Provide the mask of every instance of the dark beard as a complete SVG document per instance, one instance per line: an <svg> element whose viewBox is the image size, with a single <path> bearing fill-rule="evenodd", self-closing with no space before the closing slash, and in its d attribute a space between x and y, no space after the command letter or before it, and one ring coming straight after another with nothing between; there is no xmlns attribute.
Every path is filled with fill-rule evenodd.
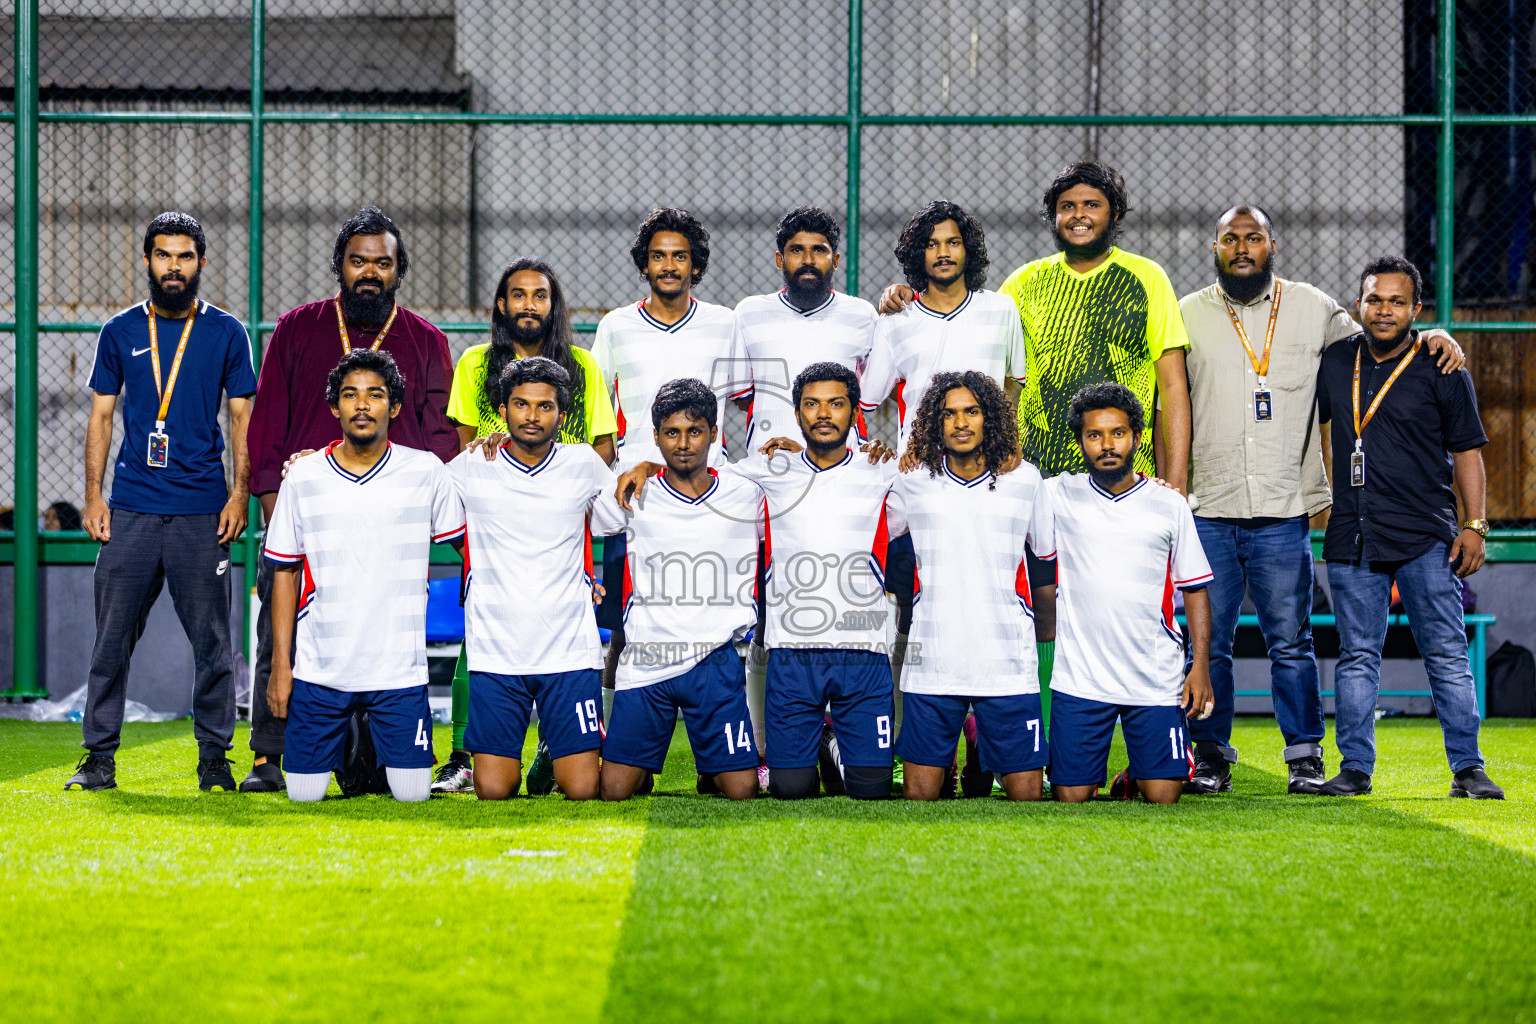
<svg viewBox="0 0 1536 1024"><path fill-rule="evenodd" d="M345 286L341 287L339 299L345 321L358 328L372 330L382 327L394 306L398 284L388 289L383 289L377 297L360 295Z"/></svg>
<svg viewBox="0 0 1536 1024"><path fill-rule="evenodd" d="M165 313L178 314L186 312L195 303L200 283L200 271L186 280L183 288L178 292L166 292L152 272L148 272L148 282L152 305Z"/></svg>
<svg viewBox="0 0 1536 1024"><path fill-rule="evenodd" d="M1101 487L1108 490L1122 482L1133 470L1133 459L1128 459L1117 470L1102 470L1092 463L1087 463L1087 471L1093 481Z"/></svg>
<svg viewBox="0 0 1536 1024"><path fill-rule="evenodd" d="M1213 263L1223 294L1241 304L1252 302L1264 294L1269 288L1273 278L1272 262L1273 254L1267 254L1263 263L1254 274L1243 276L1232 274L1223 269L1219 256L1213 256Z"/></svg>
<svg viewBox="0 0 1536 1024"><path fill-rule="evenodd" d="M813 309L825 302L831 290L827 278L822 276L818 268L802 268L793 277L787 270L783 273L787 294L791 303L801 310ZM813 287L807 288L799 284L795 278L807 269L815 269L817 274L817 282Z"/></svg>
<svg viewBox="0 0 1536 1024"><path fill-rule="evenodd" d="M851 424L835 441L825 444L812 439L809 433L802 426L802 434L810 451L820 454L824 454L842 449L846 449L848 436L852 429Z"/></svg>
<svg viewBox="0 0 1536 1024"><path fill-rule="evenodd" d="M1108 252L1113 245L1116 232L1115 227L1112 223L1097 237L1084 245L1076 245L1068 242L1059 229L1053 234L1057 248L1064 253L1069 261L1083 262L1099 258Z"/></svg>
<svg viewBox="0 0 1536 1024"><path fill-rule="evenodd" d="M531 327L526 327L521 324L522 317L515 319L510 319L506 326L507 337L511 340L524 346L541 345L547 339L548 331L547 319L539 316L537 324Z"/></svg>
<svg viewBox="0 0 1536 1024"><path fill-rule="evenodd" d="M1389 352L1404 342L1413 332L1413 328L1411 324L1401 332L1389 339L1383 340L1377 338L1367 330L1365 334L1369 344L1373 351L1380 353Z"/></svg>

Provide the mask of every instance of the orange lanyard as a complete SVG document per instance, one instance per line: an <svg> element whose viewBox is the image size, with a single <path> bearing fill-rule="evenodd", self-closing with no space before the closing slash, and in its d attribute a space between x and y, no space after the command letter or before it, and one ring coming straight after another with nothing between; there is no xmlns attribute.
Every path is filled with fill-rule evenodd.
<svg viewBox="0 0 1536 1024"><path fill-rule="evenodd" d="M1223 300L1237 334L1245 349L1258 378L1259 387L1264 389L1270 359L1273 337L1280 305L1282 288L1280 280L1276 278L1273 282L1273 294L1264 343L1262 358L1256 356L1253 346L1236 312L1223 294Z"/></svg>
<svg viewBox="0 0 1536 1024"><path fill-rule="evenodd" d="M344 320L338 296L333 300L342 346L345 353L350 353L352 350L347 329ZM398 304L394 304L387 320L370 347L371 350L378 350L384 341L393 323L398 311Z"/></svg>
<svg viewBox="0 0 1536 1024"><path fill-rule="evenodd" d="M196 312L196 301L188 312L171 368L169 377L162 387L162 373L159 353L155 310L152 303L148 304L148 324L152 370L160 400L157 415L156 430L163 432L172 395L194 323Z"/></svg>
<svg viewBox="0 0 1536 1024"><path fill-rule="evenodd" d="M1411 347L1395 368L1369 406L1362 420L1360 408L1361 351L1368 342L1362 340L1361 347L1357 349L1354 367L1352 400L1353 418L1356 437L1355 447L1357 451L1362 449L1363 444L1362 433L1373 417L1384 398L1399 376L1414 358L1421 345L1417 337Z"/></svg>

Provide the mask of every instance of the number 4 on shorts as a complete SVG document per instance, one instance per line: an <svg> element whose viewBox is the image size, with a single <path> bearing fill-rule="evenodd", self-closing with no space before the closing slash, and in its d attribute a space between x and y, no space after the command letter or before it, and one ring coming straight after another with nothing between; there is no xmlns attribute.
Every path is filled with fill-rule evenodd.
<svg viewBox="0 0 1536 1024"><path fill-rule="evenodd" d="M430 739L425 728L425 720L418 719L416 734L413 745L418 746L425 750L430 750Z"/></svg>

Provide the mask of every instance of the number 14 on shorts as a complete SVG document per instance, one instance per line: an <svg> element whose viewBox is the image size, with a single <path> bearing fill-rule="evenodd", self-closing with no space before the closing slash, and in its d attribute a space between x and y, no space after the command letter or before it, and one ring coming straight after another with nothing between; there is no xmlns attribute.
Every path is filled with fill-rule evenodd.
<svg viewBox="0 0 1536 1024"><path fill-rule="evenodd" d="M726 722L724 729L729 754L734 756L738 750L745 751L753 749L754 745L745 720L741 720L735 727Z"/></svg>

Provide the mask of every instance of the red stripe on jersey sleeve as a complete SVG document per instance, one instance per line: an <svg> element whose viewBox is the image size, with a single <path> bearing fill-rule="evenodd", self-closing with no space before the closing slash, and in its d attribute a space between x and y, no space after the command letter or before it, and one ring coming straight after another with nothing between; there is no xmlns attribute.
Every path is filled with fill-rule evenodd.
<svg viewBox="0 0 1536 1024"><path fill-rule="evenodd" d="M894 391L898 412L898 425L905 425L907 412L907 407L904 396L904 388L906 381L904 378L897 381Z"/></svg>
<svg viewBox="0 0 1536 1024"><path fill-rule="evenodd" d="M298 606L298 610L304 609L313 599L316 588L312 574L306 557L302 561L302 583Z"/></svg>
<svg viewBox="0 0 1536 1024"><path fill-rule="evenodd" d="M1017 596L1032 610L1032 597L1028 569L1028 558L1022 559L1016 569L1015 587Z"/></svg>
<svg viewBox="0 0 1536 1024"><path fill-rule="evenodd" d="M594 581L594 567L592 543L592 535L590 529L590 511L584 521L583 542L584 572L589 585Z"/></svg>
<svg viewBox="0 0 1536 1024"><path fill-rule="evenodd" d="M618 438L627 438L627 421L619 398L618 379L616 375L612 381L614 392L614 408L616 419Z"/></svg>
<svg viewBox="0 0 1536 1024"><path fill-rule="evenodd" d="M889 542L886 506L888 502L883 502L871 553L880 578L879 582L884 586L887 569L887 562Z"/></svg>
<svg viewBox="0 0 1536 1024"><path fill-rule="evenodd" d="M1172 576L1172 561L1171 556L1165 574L1165 583L1161 609L1162 625L1171 637L1182 640L1182 635L1175 618L1175 612L1174 601L1176 588Z"/></svg>

